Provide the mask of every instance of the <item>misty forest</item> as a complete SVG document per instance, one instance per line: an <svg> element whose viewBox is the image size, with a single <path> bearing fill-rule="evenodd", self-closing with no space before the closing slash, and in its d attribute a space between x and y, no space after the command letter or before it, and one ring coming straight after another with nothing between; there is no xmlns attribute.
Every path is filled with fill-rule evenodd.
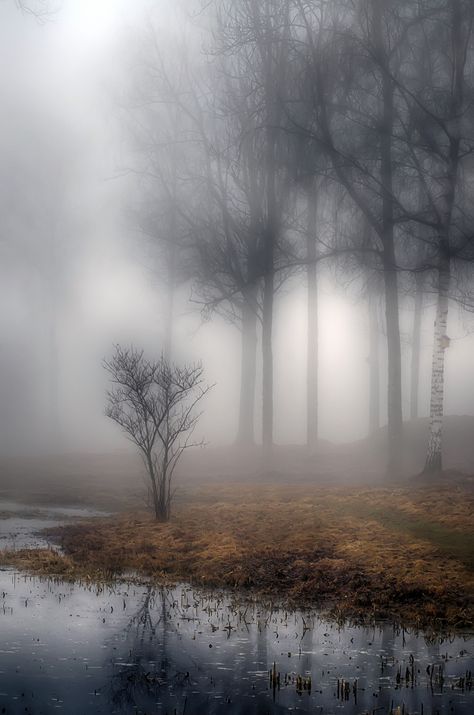
<svg viewBox="0 0 474 715"><path fill-rule="evenodd" d="M291 712L354 715L472 715L474 655L474 3L464 0L0 0L0 711L7 715L65 713L261 715Z"/></svg>

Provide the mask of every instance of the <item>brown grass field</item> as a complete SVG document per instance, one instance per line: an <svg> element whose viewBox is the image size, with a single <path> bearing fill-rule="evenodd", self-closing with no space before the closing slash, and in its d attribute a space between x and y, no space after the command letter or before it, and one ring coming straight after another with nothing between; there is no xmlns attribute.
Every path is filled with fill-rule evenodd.
<svg viewBox="0 0 474 715"><path fill-rule="evenodd" d="M0 560L5 564L15 563L34 573L58 575L68 578L105 578L131 572L156 579L192 581L196 585L250 590L278 602L285 601L297 606L318 605L337 617L359 620L386 618L415 627L437 629L474 628L474 493L472 480L453 482L446 481L432 486L420 485L389 488L310 485L231 484L187 487L177 500L170 524L157 524L146 511L123 512L114 516L77 523L54 530L54 536L64 549L64 557L49 551L38 552L2 553Z"/></svg>

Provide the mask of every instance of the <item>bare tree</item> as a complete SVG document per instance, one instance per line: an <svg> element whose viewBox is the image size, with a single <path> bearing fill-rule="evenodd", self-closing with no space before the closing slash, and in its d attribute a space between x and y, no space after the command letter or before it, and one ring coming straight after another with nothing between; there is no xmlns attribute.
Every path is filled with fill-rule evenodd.
<svg viewBox="0 0 474 715"><path fill-rule="evenodd" d="M457 293L461 262L472 260L472 241L474 218L467 188L472 153L474 153L472 111L472 76L474 44L473 40L474 10L472 3L464 0L431 0L425 3L424 17L430 20L423 22L422 32L413 33L410 44L414 52L413 62L420 69L406 80L400 94L406 103L410 129L412 165L418 181L423 219L431 228L430 235L423 237L428 246L429 267L435 271L436 315L434 330L430 406L430 426L428 447L424 473L440 472L442 465L442 427L444 408L445 352L450 342L446 335L450 297Z"/></svg>
<svg viewBox="0 0 474 715"><path fill-rule="evenodd" d="M286 175L282 168L281 158L283 133L279 130L283 119L280 91L285 84L289 66L288 47L290 24L290 0L271 0L262 4L254 0L240 0L236 2L222 0L217 4L221 11L219 52L238 57L239 72L248 82L248 93L254 109L252 130L255 136L263 190L259 209L261 229L262 319L262 439L264 450L270 454L274 440L273 379L273 321L275 285L275 265L278 248L283 235L284 198L287 194Z"/></svg>
<svg viewBox="0 0 474 715"><path fill-rule="evenodd" d="M118 424L138 448L144 461L151 487L155 517L159 521L169 521L173 493L171 488L175 468L185 449L195 446L202 446L202 441L193 441L192 437L201 413L196 411L197 405L212 388L204 382L202 365L198 364L181 366L169 362L162 356L157 362L145 359L144 352L133 347L126 348L116 345L113 358L104 361L104 366L111 376L114 387L107 393L106 415Z"/></svg>
<svg viewBox="0 0 474 715"><path fill-rule="evenodd" d="M134 88L135 100L127 109L131 134L140 157L133 170L138 176L141 201L135 216L142 232L168 247L165 259L164 281L169 287L166 325L165 356L169 358L173 312L173 286L181 275L192 280L193 302L199 305L206 320L216 312L242 330L242 371L238 442L247 446L254 443L254 414L256 371L257 325L261 312L258 298L260 277L259 253L260 223L258 212L258 197L261 192L256 175L255 142L251 134L243 141L251 112L241 78L234 82L229 78L238 73L225 71L222 57L201 67L202 53L188 56L189 48L183 49L178 68L163 55L161 38L151 23L146 32L145 56L140 63L140 80ZM148 207L143 205L144 188L149 196Z"/></svg>
<svg viewBox="0 0 474 715"><path fill-rule="evenodd" d="M39 22L42 23L50 19L53 14L58 11L59 3L53 6L50 0L15 0L15 3L21 12L31 15Z"/></svg>
<svg viewBox="0 0 474 715"><path fill-rule="evenodd" d="M135 189L128 203L128 214L131 226L145 238L151 253L151 273L164 290L161 320L164 356L168 360L172 359L174 330L176 314L176 292L190 278L186 251L189 229L183 215L183 207L189 200L189 184L198 143L192 124L192 120L177 101L188 90L187 55L183 50L181 59L165 63L165 57L172 54L163 49L165 39L151 21L131 44L132 67L129 71L129 85L124 97L116 100L121 108L121 118L130 155L122 171L135 175ZM196 183L193 176L193 189Z"/></svg>
<svg viewBox="0 0 474 715"><path fill-rule="evenodd" d="M375 249L384 279L388 353L388 473L397 474L400 468L402 429L401 362L395 230L400 208L396 195L397 178L394 174L395 159L400 148L396 146L395 85L392 75L400 53L400 32L389 38L386 34L386 27L398 27L395 7L389 8L386 1L308 5L296 0L302 39L307 48L303 52L303 61L301 105L306 106L307 117L303 124L295 119L295 131L303 131L318 149L325 151L330 161L332 178L343 187L372 230L377 240Z"/></svg>
<svg viewBox="0 0 474 715"><path fill-rule="evenodd" d="M466 189L472 151L472 56L473 4L462 0L428 0L418 3L363 0L310 4L295 0L307 46L300 104L314 109L303 122L294 120L295 131L304 131L317 147L325 149L331 160L333 178L341 184L373 229L385 286L385 304L388 356L388 402L389 472L396 475L400 468L402 431L401 366L399 307L400 271L435 271L437 280L437 316L435 326L432 376L430 437L425 471L438 471L441 467L441 431L443 411L445 349L449 343L446 332L449 299L459 288L459 262L471 260L472 213ZM412 415L417 413L419 346L422 286L420 277L414 329ZM416 256L421 253L424 267Z"/></svg>
<svg viewBox="0 0 474 715"><path fill-rule="evenodd" d="M271 102L276 103L276 86L281 74L272 66L277 62L284 67L282 43L278 44L278 59L259 55L264 52L263 24L276 21L271 13L260 18L255 3L246 1L236 7L224 3L211 22L215 28L212 45L205 55L197 51L188 57L188 48L181 53L178 69L165 60L159 38L153 27L149 27L145 61L132 124L142 158L135 170L153 198L152 222L140 216L141 229L163 242L163 226L175 226L166 233L175 249L174 267L167 273L174 277L183 261L192 281L194 302L201 305L205 318L217 312L242 330L241 393L237 441L244 446L253 445L258 327L262 326L263 373L264 397L263 402L264 444L269 448L273 440L273 391L272 344L273 296L287 276L278 270L284 242L283 208L288 191L281 160L280 134L273 137L270 152L268 134L277 132L275 126L268 127L268 93L272 89ZM252 28L250 38L242 37L239 20L247 16ZM163 221L155 206L162 202L174 221ZM273 71L268 92L262 89L262 77ZM256 46L259 59L254 65L252 58Z"/></svg>

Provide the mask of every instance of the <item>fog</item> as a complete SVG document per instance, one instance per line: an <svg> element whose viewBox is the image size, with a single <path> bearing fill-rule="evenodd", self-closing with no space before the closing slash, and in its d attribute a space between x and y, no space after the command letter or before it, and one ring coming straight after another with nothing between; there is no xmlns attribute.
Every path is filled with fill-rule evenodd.
<svg viewBox="0 0 474 715"><path fill-rule="evenodd" d="M0 0L0 707L0 712L134 713L330 713L473 713L474 531L474 2L467 0Z"/></svg>
<svg viewBox="0 0 474 715"><path fill-rule="evenodd" d="M143 188L132 169L138 152L128 131L127 99L140 67L140 39L153 27L163 41L164 60L179 64L180 36L184 36L190 53L206 45L200 33L208 20L188 6L177 10L175 2L138 2L134 0L65 0L41 23L34 15L19 11L13 2L0 3L1 90L0 129L1 280L0 323L0 445L2 453L97 452L123 448L127 443L120 431L104 414L107 379L101 360L111 354L114 343L143 347L148 355L159 356L165 348L166 290L158 255L150 240L134 224L132 216ZM362 276L340 275L331 262L318 265L318 438L338 443L362 439L369 433L369 323ZM239 410L241 333L218 312L202 316L202 299L189 272L176 289L173 314L173 358L179 362L202 361L207 381L216 384L207 399L198 430L211 447L232 444L236 438ZM306 444L307 287L303 266L276 291L273 313L274 441L281 444ZM451 339L445 366L445 414L474 415L473 320L453 301L447 333ZM434 289L426 289L421 330L419 417L429 416L431 372L436 296ZM409 419L411 336L414 308L414 295L402 292L400 300L403 414ZM383 325L380 334L380 425L387 423L387 348ZM259 336L255 409L255 438L261 442L262 379L261 349ZM190 29L182 28L184 17Z"/></svg>

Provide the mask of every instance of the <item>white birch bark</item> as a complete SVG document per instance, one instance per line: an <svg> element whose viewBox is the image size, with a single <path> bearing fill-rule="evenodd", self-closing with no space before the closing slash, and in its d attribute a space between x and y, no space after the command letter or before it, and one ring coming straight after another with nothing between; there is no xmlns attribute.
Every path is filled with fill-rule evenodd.
<svg viewBox="0 0 474 715"><path fill-rule="evenodd" d="M438 278L438 295L433 354L428 452L424 471L430 473L442 470L442 428L444 405L444 379L445 353L448 343L446 339L451 273L450 254L451 247L450 242L460 165L462 157L462 141L461 119L468 109L464 102L465 84L465 75L467 56L466 48L472 34L472 23L464 22L468 16L464 15L463 3L459 0L451 0L450 7L452 58L452 66L449 114L447 123L449 140L445 175L440 199L442 231L440 238L440 258Z"/></svg>
<svg viewBox="0 0 474 715"><path fill-rule="evenodd" d="M442 467L442 433L444 406L444 389L445 353L447 346L446 336L449 304L450 272L450 262L448 257L442 259L438 279L438 294L434 334L431 387L429 436L427 456L424 471L429 473L441 471Z"/></svg>

